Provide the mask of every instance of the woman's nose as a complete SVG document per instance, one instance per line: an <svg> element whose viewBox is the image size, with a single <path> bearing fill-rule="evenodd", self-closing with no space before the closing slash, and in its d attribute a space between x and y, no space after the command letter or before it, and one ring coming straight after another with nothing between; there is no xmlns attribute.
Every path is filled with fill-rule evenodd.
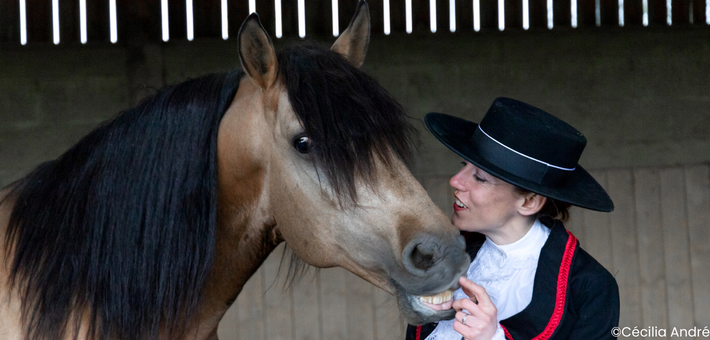
<svg viewBox="0 0 710 340"><path fill-rule="evenodd" d="M451 186L456 189L460 190L464 190L462 179L463 179L463 173L465 169L466 168L462 169L450 179L450 186Z"/></svg>

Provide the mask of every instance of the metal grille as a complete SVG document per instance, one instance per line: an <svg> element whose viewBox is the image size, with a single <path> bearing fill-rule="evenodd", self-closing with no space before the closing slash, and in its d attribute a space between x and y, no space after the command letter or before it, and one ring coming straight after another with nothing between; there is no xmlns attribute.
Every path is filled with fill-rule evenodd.
<svg viewBox="0 0 710 340"><path fill-rule="evenodd" d="M304 0L204 0L157 0L141 1L119 0L10 0L0 2L0 41L23 44L48 43L58 44L100 42L125 43L153 41L190 40L206 37L220 37L225 40L235 36L243 19L251 12L258 12L265 28L275 37L319 37L336 36L348 23L358 0L336 0L326 1ZM710 0L412 0L377 0L370 2L373 34L418 34L501 31L506 30L546 30L594 27L654 27L710 26Z"/></svg>

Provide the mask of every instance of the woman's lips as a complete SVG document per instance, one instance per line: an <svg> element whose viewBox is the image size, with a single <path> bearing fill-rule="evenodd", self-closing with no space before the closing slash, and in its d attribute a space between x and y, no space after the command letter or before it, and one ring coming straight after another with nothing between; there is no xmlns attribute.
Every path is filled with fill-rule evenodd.
<svg viewBox="0 0 710 340"><path fill-rule="evenodd" d="M453 205L454 211L460 211L468 209L468 207L461 202L455 195L455 201Z"/></svg>

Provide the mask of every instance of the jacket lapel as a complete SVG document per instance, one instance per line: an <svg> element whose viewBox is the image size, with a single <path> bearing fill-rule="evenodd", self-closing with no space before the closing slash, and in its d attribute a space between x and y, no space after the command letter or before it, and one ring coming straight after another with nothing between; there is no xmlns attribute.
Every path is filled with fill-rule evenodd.
<svg viewBox="0 0 710 340"><path fill-rule="evenodd" d="M545 340L552 337L564 318L567 305L567 296L569 289L568 281L573 258L578 246L577 239L565 229L562 223L558 222L552 226L550 234L541 251L536 272L531 303L521 312L507 319L500 322L506 332L506 337L510 339L526 339Z"/></svg>

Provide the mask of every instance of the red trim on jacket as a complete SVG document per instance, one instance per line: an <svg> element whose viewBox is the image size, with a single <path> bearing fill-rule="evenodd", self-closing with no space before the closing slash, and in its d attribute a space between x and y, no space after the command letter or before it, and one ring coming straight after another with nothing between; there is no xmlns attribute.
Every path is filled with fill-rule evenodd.
<svg viewBox="0 0 710 340"><path fill-rule="evenodd" d="M513 340L513 337L512 336L507 329L507 328L501 325L501 327L503 330L505 334L505 338L511 340Z"/></svg>
<svg viewBox="0 0 710 340"><path fill-rule="evenodd" d="M558 276L555 308L552 316L544 331L537 336L532 340L546 340L551 337L559 324L563 315L566 299L567 288L572 260L577 244L577 239L571 232L567 231L569 236L563 256L561 265ZM510 336L509 335L506 329L506 336Z"/></svg>
<svg viewBox="0 0 710 340"><path fill-rule="evenodd" d="M422 326L417 326L416 329L416 340L421 340L421 332Z"/></svg>

